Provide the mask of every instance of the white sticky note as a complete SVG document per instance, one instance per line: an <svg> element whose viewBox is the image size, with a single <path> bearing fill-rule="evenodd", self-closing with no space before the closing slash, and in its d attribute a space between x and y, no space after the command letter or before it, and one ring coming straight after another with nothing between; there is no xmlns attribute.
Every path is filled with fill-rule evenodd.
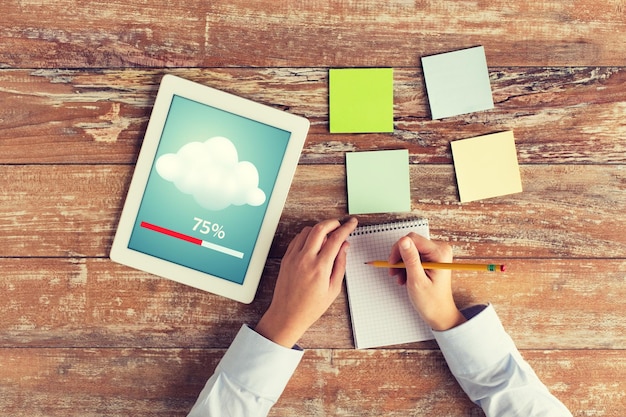
<svg viewBox="0 0 626 417"><path fill-rule="evenodd" d="M490 109L494 107L484 47L480 46L447 53L423 57L422 62L424 76L432 118L437 119Z"/></svg>
<svg viewBox="0 0 626 417"><path fill-rule="evenodd" d="M450 142L451 146L460 198L461 202L466 202L522 192L522 185L513 132L508 131Z"/></svg>

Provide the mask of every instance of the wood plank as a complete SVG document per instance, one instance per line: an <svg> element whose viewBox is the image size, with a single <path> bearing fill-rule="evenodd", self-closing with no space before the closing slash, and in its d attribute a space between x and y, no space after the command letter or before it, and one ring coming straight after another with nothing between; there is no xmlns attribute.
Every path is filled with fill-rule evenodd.
<svg viewBox="0 0 626 417"><path fill-rule="evenodd" d="M621 231L624 221L626 172L621 165L540 166L528 165L520 167L525 191L519 194L465 204L459 204L452 165L411 165L412 212L407 214L361 215L362 223L374 223L409 217L427 217L430 221L433 238L451 241L459 257L533 258L578 257L623 258L626 253L626 238ZM130 179L132 166L43 165L19 166L0 166L0 175L4 180L3 192L0 196L0 232L3 236L0 256L9 257L41 256L46 257L78 257L107 256ZM286 204L271 253L271 257L280 257L291 239L305 225L327 218L341 218L347 215L345 167L337 165L301 165L298 169Z"/></svg>
<svg viewBox="0 0 626 417"><path fill-rule="evenodd" d="M0 406L6 413L15 417L36 415L57 416L183 416L187 413L208 377L223 354L223 350L157 349L0 349L0 366L2 382ZM270 416L346 416L467 415L482 415L478 408L467 399L449 372L441 354L436 350L390 350L386 351L324 350L307 350L302 362ZM626 364L624 356L618 351L525 351L521 352L550 390L571 409L574 415L602 415L608 417L621 417L626 405L626 383L622 376Z"/></svg>
<svg viewBox="0 0 626 417"><path fill-rule="evenodd" d="M491 66L521 66L624 65L626 57L624 3L620 0L599 3L593 0L579 0L567 2L547 1L515 3L499 0L485 2L459 1L452 4L426 0L414 2L395 0L382 3L374 0L325 2L320 0L293 3L278 7L271 0L201 1L153 1L148 8L142 0L100 3L75 0L58 0L54 5L44 2L10 0L4 7L2 30L0 34L0 63L10 68L85 68L142 66L151 67L209 67L244 66L267 67L300 66L418 66L420 56L483 44Z"/></svg>
<svg viewBox="0 0 626 417"><path fill-rule="evenodd" d="M162 73L169 72L257 101L307 117L313 123L301 160L303 164L326 163L342 163L345 151L408 148L413 163L451 163L449 141L504 130L514 130L520 162L536 164L591 163L625 163L626 122L623 117L626 99L626 68L579 68L491 68L491 80L496 108L489 111L435 121L431 120L421 71L415 68L396 69L394 77L395 111L394 134L330 134L328 130L328 103L327 70L322 68L237 69L134 70L80 71L76 70L0 71L0 96L4 105L0 113L3 128L0 132L0 163L133 163L136 158Z"/></svg>
<svg viewBox="0 0 626 417"><path fill-rule="evenodd" d="M256 300L249 306L99 259L16 258L0 260L0 269L3 273L0 289L8 301L0 305L0 347L178 347L199 347L226 348L243 323L256 324L270 303L279 267L279 259L269 259ZM459 308L491 301L507 330L521 349L626 349L626 288L623 284L626 260L587 259L583 260L506 260L509 272L505 274L480 274L455 272L453 291ZM307 348L353 348L346 289L323 317L305 335L299 344ZM410 344L405 347L435 347L434 342Z"/></svg>
<svg viewBox="0 0 626 417"><path fill-rule="evenodd" d="M277 271L277 261L272 262L268 274L272 279L265 279L253 305L242 304L101 259L35 258L0 259L7 278L0 285L10 296L10 302L0 308L6 315L0 319L0 332L8 337L0 342L2 346L86 347L94 346L105 347L161 347L192 346L227 347L243 323L255 324L269 305Z"/></svg>
<svg viewBox="0 0 626 417"><path fill-rule="evenodd" d="M207 373L203 368L207 366L213 369L217 360L223 355L223 351L191 352L182 349L170 350L128 349L4 349L0 350L0 374L1 386L0 407L6 415L17 416L134 416L184 416L188 412L201 388Z"/></svg>

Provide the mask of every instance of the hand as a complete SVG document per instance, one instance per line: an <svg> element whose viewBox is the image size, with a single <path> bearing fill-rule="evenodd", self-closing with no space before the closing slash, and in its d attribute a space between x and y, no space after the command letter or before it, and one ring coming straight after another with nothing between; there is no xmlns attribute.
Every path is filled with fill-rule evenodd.
<svg viewBox="0 0 626 417"><path fill-rule="evenodd" d="M291 242L282 261L272 301L268 309L259 322L255 330L265 337L281 345L291 348L311 325L319 319L337 297L341 291L346 266L347 237L357 226L357 218L352 218L342 225L336 220L327 220L319 223L313 227L305 227Z"/></svg>
<svg viewBox="0 0 626 417"><path fill-rule="evenodd" d="M437 243L411 232L410 234L400 239L393 247L388 261L395 264L401 260L405 263L405 269L389 269L390 276L398 276L399 284L406 284L409 296L414 307L420 314L433 330L443 331L454 327L466 321L464 317L457 308L452 297L451 280L451 270L424 270L421 264L421 257L428 262L451 262L453 257L451 247L444 243Z"/></svg>

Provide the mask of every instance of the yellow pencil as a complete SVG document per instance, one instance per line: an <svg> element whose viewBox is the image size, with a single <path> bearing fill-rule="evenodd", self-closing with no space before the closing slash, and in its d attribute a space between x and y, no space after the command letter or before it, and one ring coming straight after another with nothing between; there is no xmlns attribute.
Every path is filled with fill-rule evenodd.
<svg viewBox="0 0 626 417"><path fill-rule="evenodd" d="M444 263L422 262L423 269L441 269L460 270L483 271L489 271L493 272L497 271L504 272L506 271L506 265L502 264L481 264L459 263ZM403 262L391 264L386 261L377 260L364 263L374 267L383 268L406 268Z"/></svg>

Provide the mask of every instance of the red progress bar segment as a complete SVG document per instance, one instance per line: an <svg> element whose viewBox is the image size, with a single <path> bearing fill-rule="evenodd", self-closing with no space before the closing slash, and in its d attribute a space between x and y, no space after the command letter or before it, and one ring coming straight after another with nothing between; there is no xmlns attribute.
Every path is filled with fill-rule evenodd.
<svg viewBox="0 0 626 417"><path fill-rule="evenodd" d="M139 224L144 228L169 236L215 251L241 259L244 257L244 253L236 250L232 249L213 243L209 242L184 234L159 226L143 221Z"/></svg>
<svg viewBox="0 0 626 417"><path fill-rule="evenodd" d="M143 221L141 223L141 227L160 233L182 240L198 245L202 246L202 240L191 236L187 235L168 229Z"/></svg>

